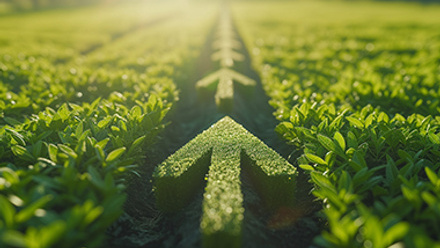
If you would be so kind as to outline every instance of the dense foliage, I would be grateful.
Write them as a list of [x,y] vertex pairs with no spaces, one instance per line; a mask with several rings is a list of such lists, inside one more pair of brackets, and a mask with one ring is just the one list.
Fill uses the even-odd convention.
[[[366,1],[244,1],[232,4],[233,15],[257,71],[279,122],[276,130],[292,148],[291,160],[297,170],[241,127],[227,117],[212,127],[213,137],[204,132],[156,168],[155,175],[158,207],[169,213],[187,202],[206,177],[207,182],[202,209],[201,233],[202,243],[218,245],[218,240],[238,246],[242,243],[243,196],[241,190],[240,169],[245,170],[270,211],[282,205],[309,206],[291,201],[299,191],[294,180],[298,171],[309,176],[313,194],[322,208],[317,214],[327,225],[313,243],[322,247],[440,247],[440,18],[440,6],[411,3],[382,3]],[[105,247],[105,233],[124,210],[127,181],[139,176],[137,168],[143,165],[166,124],[166,117],[178,100],[178,86],[193,87],[187,79],[206,72],[197,71],[196,60],[202,63],[201,50],[216,16],[213,6],[199,1],[197,7],[184,1],[169,2],[132,0],[115,4],[111,1],[88,7],[0,15],[0,247]],[[0,1],[0,12],[10,11],[13,4],[20,10],[83,4],[87,1]],[[225,76],[241,80],[228,70]],[[179,177],[185,186],[175,182]]]
[[[73,10],[67,13],[62,11],[5,16],[0,19],[0,32],[9,34],[1,37],[2,42],[0,64],[0,247],[93,247],[102,246],[106,230],[122,213],[126,196],[124,192],[127,178],[138,175],[135,168],[144,162],[145,157],[159,132],[165,127],[164,117],[176,101],[178,94],[174,81],[185,79],[186,66],[197,57],[210,21],[210,6],[204,6],[204,12],[197,10],[191,12],[178,5],[147,5],[158,10],[155,14],[148,16],[136,9],[148,9],[146,5],[138,3],[121,6],[107,6],[104,10],[97,7]],[[98,15],[87,20],[82,20],[85,13]],[[64,16],[60,23],[53,22],[54,17]],[[119,13],[118,19],[111,18],[110,13]],[[120,30],[132,30],[125,33]]]
[[[440,247],[440,197],[439,179],[440,171],[440,105],[440,59],[439,20],[440,8],[436,6],[358,3],[299,2],[288,5],[284,3],[237,4],[235,10],[240,27],[253,58],[253,62],[260,74],[263,85],[276,111],[276,116],[281,122],[276,130],[296,149],[291,153],[299,167],[309,173],[314,186],[313,193],[322,203],[323,209],[320,213],[328,220],[328,226],[314,242],[321,247],[388,247],[394,244],[410,247]],[[264,11],[267,15],[258,15]]]

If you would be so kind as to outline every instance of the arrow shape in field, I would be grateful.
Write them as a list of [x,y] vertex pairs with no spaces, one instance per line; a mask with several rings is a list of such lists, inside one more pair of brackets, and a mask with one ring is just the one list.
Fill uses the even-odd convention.
[[228,112],[232,111],[233,107],[234,95],[234,82],[238,82],[245,92],[253,92],[256,82],[249,78],[228,68],[223,68],[199,80],[196,84],[196,88],[201,96],[212,91],[216,90],[215,99],[216,104],[219,110],[224,112]]
[[276,152],[267,146],[260,140],[230,118],[225,117],[219,121],[189,142],[156,167],[153,175],[154,183],[154,191],[158,207],[166,212],[173,212],[177,211],[188,203],[198,188],[202,187],[204,179],[207,180],[202,206],[203,212],[200,226],[202,234],[202,242],[204,247],[240,247],[242,232],[242,222],[244,217],[243,196],[241,192],[240,169],[246,170],[257,190],[268,207],[274,209],[284,206],[293,206],[296,183],[297,170]]
[[245,58],[242,54],[238,53],[227,47],[223,47],[225,48],[222,48],[218,51],[213,54],[212,55],[211,57],[213,61],[220,61],[221,66],[224,67],[231,67],[234,65],[234,61],[243,61]]

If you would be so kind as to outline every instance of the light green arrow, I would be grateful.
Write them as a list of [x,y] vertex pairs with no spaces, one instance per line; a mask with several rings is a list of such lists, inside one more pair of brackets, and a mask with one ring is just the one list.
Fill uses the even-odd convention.
[[234,65],[234,61],[242,61],[246,58],[243,55],[227,47],[222,47],[224,48],[221,48],[211,56],[212,60],[215,61],[220,61],[221,66],[224,67],[231,67]]
[[246,170],[249,174],[254,185],[268,207],[274,209],[280,207],[293,205],[296,182],[297,170],[277,153],[229,117],[225,117],[219,121],[189,142],[157,167],[153,175],[154,181],[154,189],[158,207],[167,213],[177,211],[188,203],[198,188],[203,186],[203,179],[207,180],[204,194],[202,219],[200,225],[204,247],[241,247],[242,225],[244,210],[241,190],[240,173],[241,169]]
[[247,92],[252,92],[256,84],[255,81],[243,75],[232,70],[226,68],[222,68],[200,80],[196,84],[196,88],[200,95],[205,95],[210,92],[216,90],[215,98],[216,104],[219,110],[226,113],[232,111],[233,107],[234,93],[234,87],[233,83],[234,81],[238,83],[242,86],[243,90]]

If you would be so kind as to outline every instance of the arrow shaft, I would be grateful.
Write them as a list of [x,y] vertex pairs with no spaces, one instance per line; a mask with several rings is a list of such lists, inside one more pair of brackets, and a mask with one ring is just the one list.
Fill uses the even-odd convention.
[[232,77],[225,73],[220,77],[220,78],[219,82],[217,86],[217,90],[215,95],[215,99],[216,105],[220,108],[219,110],[224,112],[228,112],[232,110],[233,106],[234,94],[234,87]]
[[238,83],[241,90],[246,93],[252,93],[256,83],[255,81],[241,74],[226,68],[220,70],[211,74],[200,80],[196,84],[197,89],[201,96],[205,95],[209,92],[214,90],[217,86],[215,97],[215,101],[220,111],[225,112],[229,112],[233,109],[234,91],[234,82]]
[[211,56],[213,56],[213,58],[217,58],[232,57],[235,59],[240,60],[244,59],[244,56],[241,54],[227,47],[223,48],[221,48]]
[[244,60],[244,56],[241,54],[236,52],[231,49],[227,48],[222,48],[217,52],[212,55],[212,59],[215,61],[220,61],[222,68],[231,67],[234,65],[234,61],[242,61]]
[[[203,213],[201,222],[201,226],[203,237],[203,243],[204,247],[240,247],[241,234],[242,230],[242,222],[244,213],[243,202],[243,197],[240,186],[240,150],[236,142],[231,143],[226,140],[221,142],[213,150],[211,161],[211,165],[208,176],[208,180],[203,203]],[[217,244],[222,239],[222,245]]]

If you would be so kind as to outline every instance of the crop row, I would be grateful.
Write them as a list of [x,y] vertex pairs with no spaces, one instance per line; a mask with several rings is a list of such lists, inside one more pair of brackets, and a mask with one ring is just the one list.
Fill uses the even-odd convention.
[[[178,18],[172,19],[157,27],[141,29],[116,41],[111,43],[81,59],[65,64],[57,64],[46,58],[44,53],[37,55],[41,50],[31,46],[24,54],[22,49],[9,48],[6,53],[0,60],[0,91],[1,99],[0,104],[1,110],[0,115],[17,118],[39,112],[46,107],[58,107],[66,101],[77,103],[84,102],[90,102],[99,97],[105,98],[126,99],[135,98],[142,101],[146,100],[149,94],[153,93],[170,102],[176,100],[176,90],[170,79],[177,79],[184,80],[189,62],[197,56],[197,46],[203,42],[203,33],[195,30],[200,27],[203,31],[208,23],[196,25],[204,15],[195,15],[185,12]],[[78,13],[74,13],[71,19],[75,19]],[[9,39],[19,39],[16,35]],[[71,44],[76,44],[77,40],[73,40]],[[163,41],[158,45],[159,40]]]
[[[259,71],[264,88],[271,99],[271,103],[280,122],[276,131],[294,147],[292,155],[297,165],[309,174],[314,187],[313,194],[321,201],[323,208],[319,213],[327,219],[327,228],[314,240],[315,244],[324,247],[387,247],[396,244],[406,247],[440,247],[438,236],[440,219],[440,108],[439,21],[435,18],[440,12],[439,6],[401,5],[389,3],[352,3],[296,2],[289,7],[277,3],[248,5],[243,3],[235,5],[237,20],[250,50],[255,68]],[[263,16],[257,15],[263,9],[268,14]],[[286,11],[298,10],[292,13]]]
[[7,55],[14,51],[21,51],[28,56],[41,56],[51,62],[82,59],[82,55],[108,43],[129,33],[150,26],[158,25],[157,20],[167,20],[163,17],[171,17],[183,14],[184,10],[180,4],[171,5],[162,3],[143,3],[139,1],[131,1],[124,4],[113,4],[93,6],[85,8],[65,9],[37,12],[24,14],[20,13],[0,16],[0,29],[2,33],[0,40],[0,50],[2,55]]
[[[0,246],[15,247],[76,247],[81,246],[94,247],[103,245],[106,229],[122,214],[125,195],[126,180],[140,175],[134,169],[141,164],[160,131],[165,127],[164,118],[179,96],[174,81],[184,79],[185,67],[194,62],[207,31],[209,9],[205,8],[206,12],[192,12],[184,11],[178,19],[165,22],[160,28],[142,28],[111,42],[79,59],[65,62],[62,48],[52,57],[45,58],[46,51],[32,45],[24,49],[8,47],[7,54],[0,58],[0,212]],[[69,12],[66,22],[78,20],[86,9]],[[51,16],[46,21],[33,24],[39,31],[49,27],[47,22],[53,20]],[[127,9],[117,10],[121,5],[111,11],[128,16]],[[39,13],[28,13],[20,17],[29,20]],[[40,43],[44,46],[51,42],[59,45],[59,39],[54,39]],[[83,41],[73,40],[65,46],[75,46]],[[78,26],[86,28],[94,23],[82,23]],[[81,52],[81,48],[75,48],[73,58]],[[129,21],[126,16],[112,23]],[[17,36],[10,35],[8,42],[12,43]],[[19,38],[32,40],[33,34]],[[169,14],[174,13],[174,7],[168,7]],[[105,63],[112,58],[119,63]],[[100,38],[98,33],[92,40]],[[147,62],[138,64],[143,58]],[[49,16],[57,14],[49,11]],[[130,66],[137,63],[137,67]]]

